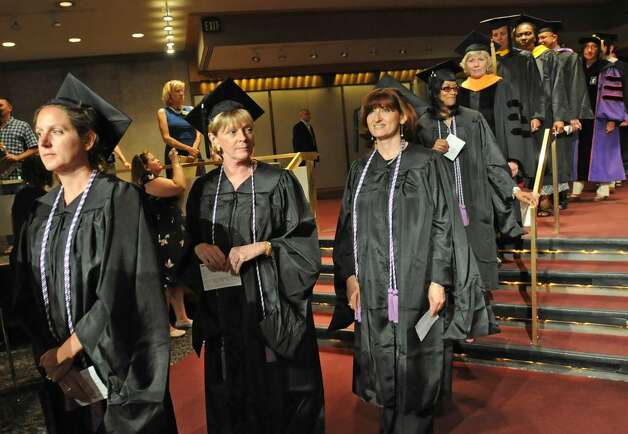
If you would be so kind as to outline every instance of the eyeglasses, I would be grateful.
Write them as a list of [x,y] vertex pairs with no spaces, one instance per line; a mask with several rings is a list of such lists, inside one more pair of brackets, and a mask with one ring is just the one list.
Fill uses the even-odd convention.
[[459,91],[459,87],[457,86],[446,86],[441,88],[441,91],[445,93],[456,93],[456,95]]

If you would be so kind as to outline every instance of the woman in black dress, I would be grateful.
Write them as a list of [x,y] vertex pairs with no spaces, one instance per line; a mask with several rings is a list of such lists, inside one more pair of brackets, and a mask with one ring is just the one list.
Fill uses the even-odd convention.
[[151,152],[144,152],[135,156],[132,161],[132,179],[134,183],[142,187],[147,195],[147,205],[157,239],[157,243],[163,282],[166,293],[167,302],[173,308],[176,319],[175,327],[170,326],[170,337],[179,337],[185,335],[185,329],[191,328],[192,322],[185,311],[184,296],[185,288],[179,280],[178,275],[189,250],[189,239],[185,227],[185,221],[178,203],[178,199],[185,189],[186,181],[176,148],[171,148],[169,158],[172,163],[173,178],[169,179],[159,176],[165,167]]
[[[425,434],[433,432],[433,416],[445,379],[448,347],[445,340],[488,334],[494,324],[494,317],[485,304],[481,279],[467,241],[446,175],[443,159],[436,153],[407,141],[415,126],[417,115],[406,99],[394,88],[375,89],[365,97],[361,110],[361,122],[374,139],[374,151],[352,164],[346,185],[336,232],[334,251],[334,270],[337,301],[330,329],[342,329],[355,322],[354,378],[353,391],[365,401],[383,407],[380,432],[386,434]],[[423,339],[418,337],[414,327],[422,316],[436,321]]]
[[[229,78],[204,100],[187,118],[199,130],[207,129],[214,149],[222,154],[222,166],[197,179],[190,192],[187,202],[187,218],[195,253],[206,272],[204,290],[194,318],[193,347],[199,352],[204,341],[204,350],[207,429],[209,433],[286,434],[318,434],[324,431],[322,379],[311,304],[312,289],[319,275],[320,257],[316,224],[299,182],[290,171],[256,161],[252,158],[254,142],[253,123],[264,111]],[[240,280],[220,289],[206,281],[220,271],[238,275]]]
[[[61,185],[38,199],[22,229],[17,249],[14,310],[31,337],[35,357],[45,381],[40,395],[49,433],[69,434],[100,433],[176,433],[177,429],[167,386],[169,362],[169,343],[166,304],[161,294],[156,250],[142,204],[142,193],[132,185],[101,173],[96,169],[119,141],[131,120],[69,73],[56,97],[39,108],[35,115],[39,154],[46,168],[58,176]],[[90,392],[89,383],[100,383],[107,389],[100,397]]]

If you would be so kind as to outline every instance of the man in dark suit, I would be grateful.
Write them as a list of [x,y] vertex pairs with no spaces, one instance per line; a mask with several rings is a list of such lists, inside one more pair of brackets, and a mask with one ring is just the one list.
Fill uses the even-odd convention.
[[293,148],[294,152],[318,152],[315,133],[310,123],[311,115],[309,109],[305,108],[299,111],[299,117],[300,121],[293,126]]

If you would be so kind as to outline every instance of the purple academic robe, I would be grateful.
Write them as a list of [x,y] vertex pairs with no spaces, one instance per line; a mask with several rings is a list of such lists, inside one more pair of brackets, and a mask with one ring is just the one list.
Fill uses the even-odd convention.
[[[619,123],[628,119],[628,115],[624,102],[622,84],[622,78],[619,70],[613,66],[606,68],[599,74],[593,136],[590,159],[588,180],[592,182],[600,182],[604,183],[626,179],[622,161],[620,140]],[[617,125],[614,131],[610,134],[606,132],[606,125],[607,121],[615,121]]]

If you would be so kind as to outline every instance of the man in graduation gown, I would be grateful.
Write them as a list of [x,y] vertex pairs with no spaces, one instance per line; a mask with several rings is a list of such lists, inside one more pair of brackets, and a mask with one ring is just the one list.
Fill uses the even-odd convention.
[[538,153],[536,141],[533,135],[540,127],[544,119],[544,99],[540,76],[530,53],[514,48],[511,42],[511,21],[514,15],[487,19],[480,22],[489,27],[491,39],[501,48],[497,53],[497,67],[496,74],[502,77],[504,83],[496,89],[495,102],[495,107],[506,107],[495,112],[496,135],[497,142],[505,158],[519,161],[525,174],[527,184],[530,186],[535,175]]
[[[538,37],[539,43],[554,51],[557,55],[559,69],[561,78],[557,84],[563,87],[567,100],[566,106],[570,109],[564,116],[569,120],[570,132],[558,135],[556,139],[559,153],[559,179],[562,183],[572,180],[572,164],[574,155],[574,146],[577,142],[578,133],[582,128],[581,119],[593,119],[593,115],[587,92],[583,66],[580,57],[572,49],[559,46],[559,32],[563,27],[562,22],[538,19]],[[560,198],[561,208],[567,208],[567,191],[560,191]],[[565,174],[569,174],[566,179]]]
[[[226,258],[233,249],[262,242],[269,248],[263,255],[243,263],[239,271],[241,286],[203,291],[193,321],[193,346],[199,356],[204,345],[206,426],[210,434],[321,434],[324,430],[323,385],[311,304],[312,292],[319,275],[320,255],[316,224],[300,184],[290,171],[258,162],[248,178],[234,189],[224,167],[233,160],[224,152],[222,166],[195,180],[187,200],[188,229],[198,257],[200,244],[217,247]],[[262,115],[264,111],[231,80],[227,79],[201,102],[185,119],[201,132],[217,116],[236,116],[240,109],[247,111],[253,120]],[[247,163],[254,164],[248,155]],[[244,126],[235,124],[234,129]]]
[[594,120],[583,120],[574,166],[575,179],[572,196],[579,196],[582,192],[585,181],[599,183],[595,200],[603,200],[609,197],[609,186],[612,182],[625,179],[625,173],[622,162],[619,129],[620,125],[628,120],[628,97],[626,76],[618,66],[601,58],[603,43],[599,37],[592,36],[583,38],[579,41],[583,46],[584,67],[590,104],[594,113]]
[[[544,97],[544,108],[545,112],[543,129],[537,132],[536,137],[540,152],[545,129],[549,128],[552,135],[549,139],[564,133],[564,125],[570,121],[570,109],[561,69],[559,67],[558,57],[556,52],[541,44],[537,45],[538,27],[546,24],[543,20],[527,15],[520,15],[513,19],[514,35],[516,43],[521,50],[528,51],[532,54],[541,77]],[[557,147],[558,176],[559,192],[566,192],[562,196],[566,198],[566,193],[569,188],[568,182],[570,178],[569,164],[571,152],[568,147]],[[550,214],[550,208],[549,195],[553,194],[551,153],[548,152],[548,161],[541,193],[545,196],[542,200],[539,215],[546,216]]]
[[[55,352],[58,362],[66,345],[83,349],[71,359],[64,359],[62,364],[72,361],[71,371],[92,368],[108,390],[108,398],[81,407],[75,402],[76,384],[64,386],[65,380],[54,378],[58,369],[44,383],[40,396],[49,434],[70,434],[103,433],[131,434],[176,433],[177,429],[168,390],[169,344],[167,308],[161,286],[156,248],[147,217],[144,212],[141,192],[132,185],[93,170],[91,183],[85,188],[83,196],[65,204],[61,188],[57,187],[38,199],[22,230],[17,247],[14,310],[31,336],[35,358],[45,368],[48,353]],[[100,138],[95,152],[105,158],[113,149],[132,121],[69,73],[56,97],[44,105],[42,111],[50,107],[65,107],[76,112],[94,111],[100,120],[89,128]],[[59,153],[43,134],[39,144],[44,164],[51,148]],[[72,242],[66,254],[66,240],[72,226],[74,227]],[[75,226],[71,225],[74,215],[78,215]],[[47,253],[41,254],[44,239]]]

